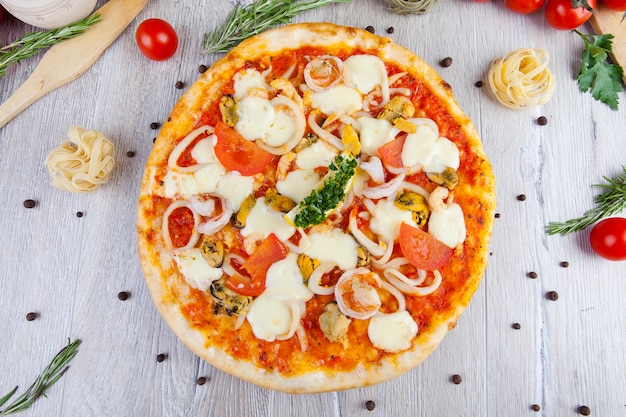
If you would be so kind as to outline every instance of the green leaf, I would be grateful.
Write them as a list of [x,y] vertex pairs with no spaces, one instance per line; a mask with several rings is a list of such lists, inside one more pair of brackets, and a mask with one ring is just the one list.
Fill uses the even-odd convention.
[[5,397],[0,398],[0,406],[1,406],[5,403],[14,395],[18,388],[18,386],[17,385],[14,389],[4,396]]
[[608,57],[612,50],[612,42],[614,38],[613,34],[595,35],[586,35],[577,30],[573,31],[578,34],[582,39],[585,45],[582,55],[581,67],[577,79],[581,92],[591,91],[592,95],[595,99],[608,105],[614,110],[618,110],[619,100],[618,94],[622,89],[622,82],[623,68],[617,65],[607,62]]

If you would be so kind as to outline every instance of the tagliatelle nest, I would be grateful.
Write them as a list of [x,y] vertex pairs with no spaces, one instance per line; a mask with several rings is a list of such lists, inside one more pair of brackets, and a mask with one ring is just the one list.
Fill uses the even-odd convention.
[[431,10],[439,0],[385,0],[389,7],[389,10],[395,13],[400,14],[422,14]]
[[82,127],[74,126],[68,131],[67,138],[58,148],[51,151],[47,157],[45,163],[52,178],[52,185],[62,190],[77,193],[83,193],[92,191],[100,185],[106,183],[115,164],[114,157],[114,146],[101,132],[94,130],[85,131]]
[[550,100],[555,90],[555,84],[552,73],[548,67],[549,55],[547,51],[537,48],[519,48],[499,59],[493,61],[488,73],[488,80],[491,91],[500,103],[509,108],[518,110],[544,104]]

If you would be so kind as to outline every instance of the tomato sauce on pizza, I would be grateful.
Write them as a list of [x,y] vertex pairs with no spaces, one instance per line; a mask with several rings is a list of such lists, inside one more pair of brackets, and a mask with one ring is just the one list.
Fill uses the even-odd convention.
[[264,33],[241,44],[204,74],[180,100],[159,135],[146,169],[138,209],[139,254],[153,300],[174,331],[193,351],[217,367],[259,385],[291,392],[316,392],[378,383],[409,370],[423,360],[453,326],[478,286],[484,270],[495,205],[493,174],[473,125],[456,104],[449,85],[415,55],[385,39],[360,30],[328,24],[300,24]]

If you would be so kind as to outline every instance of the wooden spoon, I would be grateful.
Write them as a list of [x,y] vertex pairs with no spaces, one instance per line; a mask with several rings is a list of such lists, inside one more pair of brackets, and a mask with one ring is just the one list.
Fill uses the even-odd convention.
[[39,64],[28,79],[24,83],[7,101],[0,106],[0,129],[31,104],[49,92],[74,80],[84,73],[102,54],[107,47],[119,36],[146,4],[148,0],[110,0],[98,10],[102,20],[95,24],[78,37],[67,40],[51,47],[41,60]]

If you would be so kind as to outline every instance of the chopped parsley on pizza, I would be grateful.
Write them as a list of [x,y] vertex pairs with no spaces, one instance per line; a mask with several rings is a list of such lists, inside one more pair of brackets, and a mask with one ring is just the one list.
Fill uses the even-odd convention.
[[221,370],[264,387],[297,393],[338,390],[380,383],[413,368],[429,355],[454,325],[480,283],[485,268],[495,206],[495,181],[475,128],[454,99],[450,86],[416,55],[389,40],[358,29],[324,23],[290,25],[257,35],[240,44],[203,74],[180,99],[159,134],[146,167],[139,200],[137,222],[139,254],[145,278],[157,308],[174,332],[193,352]]

